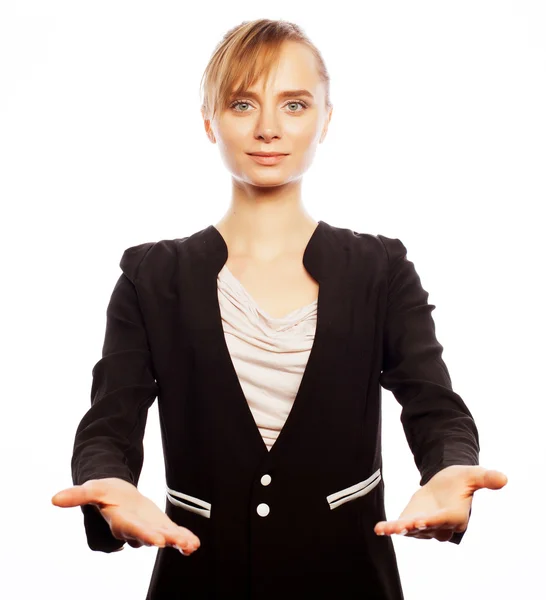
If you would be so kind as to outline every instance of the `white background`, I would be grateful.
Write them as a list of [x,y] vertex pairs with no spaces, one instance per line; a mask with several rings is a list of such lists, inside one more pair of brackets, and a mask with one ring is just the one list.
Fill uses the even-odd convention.
[[[108,299],[120,272],[119,263],[124,248],[144,242],[187,236],[219,220],[230,202],[230,176],[205,134],[200,113],[199,82],[214,47],[229,28],[255,18],[280,18],[298,23],[321,50],[329,70],[334,111],[328,134],[304,180],[304,200],[308,213],[335,226],[402,239],[436,310],[432,313],[455,390],[466,401],[479,427],[482,466],[503,471],[510,480],[503,490],[476,492],[468,531],[460,545],[394,536],[406,600],[543,597],[545,428],[543,209],[546,197],[546,5],[542,1],[467,0],[445,1],[191,3],[111,0],[29,2],[2,1],[0,14],[0,161],[3,351],[1,438],[2,492],[1,596],[6,598],[107,599],[144,598],[157,549],[146,547],[108,554],[88,550],[80,508],[60,509],[49,502],[54,493],[71,485],[70,460],[76,426],[90,405],[91,368],[100,358]],[[400,407],[391,393],[384,390],[384,474],[388,518],[396,518],[419,486],[419,476],[399,421]],[[163,507],[165,481],[156,401],[150,410],[145,438],[145,461],[138,489]]]

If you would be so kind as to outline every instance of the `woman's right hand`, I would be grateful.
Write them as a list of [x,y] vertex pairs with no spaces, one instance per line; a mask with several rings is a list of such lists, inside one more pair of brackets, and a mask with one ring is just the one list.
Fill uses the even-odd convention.
[[137,548],[143,545],[150,546],[155,545],[161,547],[170,546],[175,547],[188,556],[200,547],[200,539],[188,529],[175,523],[151,500],[139,492],[136,486],[119,478],[90,479],[83,484],[62,490],[52,497],[52,504],[61,507],[73,507],[88,504],[96,506],[109,525],[113,536],[117,539],[124,540],[132,547]]

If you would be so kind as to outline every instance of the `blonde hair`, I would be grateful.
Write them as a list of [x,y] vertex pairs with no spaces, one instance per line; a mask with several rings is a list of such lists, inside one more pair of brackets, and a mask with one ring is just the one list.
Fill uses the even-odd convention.
[[[232,92],[238,95],[250,87],[263,75],[267,78],[273,66],[278,60],[281,46],[284,41],[295,41],[305,44],[315,56],[321,81],[325,83],[326,91],[326,109],[332,106],[330,99],[330,78],[322,56],[319,51],[298,25],[282,20],[259,19],[252,21],[245,21],[228,31],[216,47],[203,74],[201,81],[202,103],[205,118],[212,120],[218,111],[227,108]],[[241,84],[234,90],[235,84],[240,78]]]

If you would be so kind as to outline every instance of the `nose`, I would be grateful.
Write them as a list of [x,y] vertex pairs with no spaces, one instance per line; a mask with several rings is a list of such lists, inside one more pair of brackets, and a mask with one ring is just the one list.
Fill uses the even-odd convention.
[[280,137],[279,135],[274,133],[275,132],[271,129],[268,129],[264,130],[260,130],[262,131],[258,133],[257,132],[256,139],[264,140],[265,142],[269,142],[274,139],[279,139]]
[[271,141],[273,139],[281,137],[281,128],[279,116],[276,112],[277,108],[263,109],[256,121],[255,132],[255,138],[263,140],[267,142]]

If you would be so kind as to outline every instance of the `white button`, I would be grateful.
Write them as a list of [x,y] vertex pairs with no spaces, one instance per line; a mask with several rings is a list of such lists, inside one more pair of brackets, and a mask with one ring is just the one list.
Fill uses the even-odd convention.
[[270,484],[272,479],[270,475],[268,474],[266,474],[261,477],[261,481],[262,485],[266,486]]
[[259,515],[263,517],[268,515],[270,511],[269,507],[266,503],[262,503],[257,506],[257,512]]

